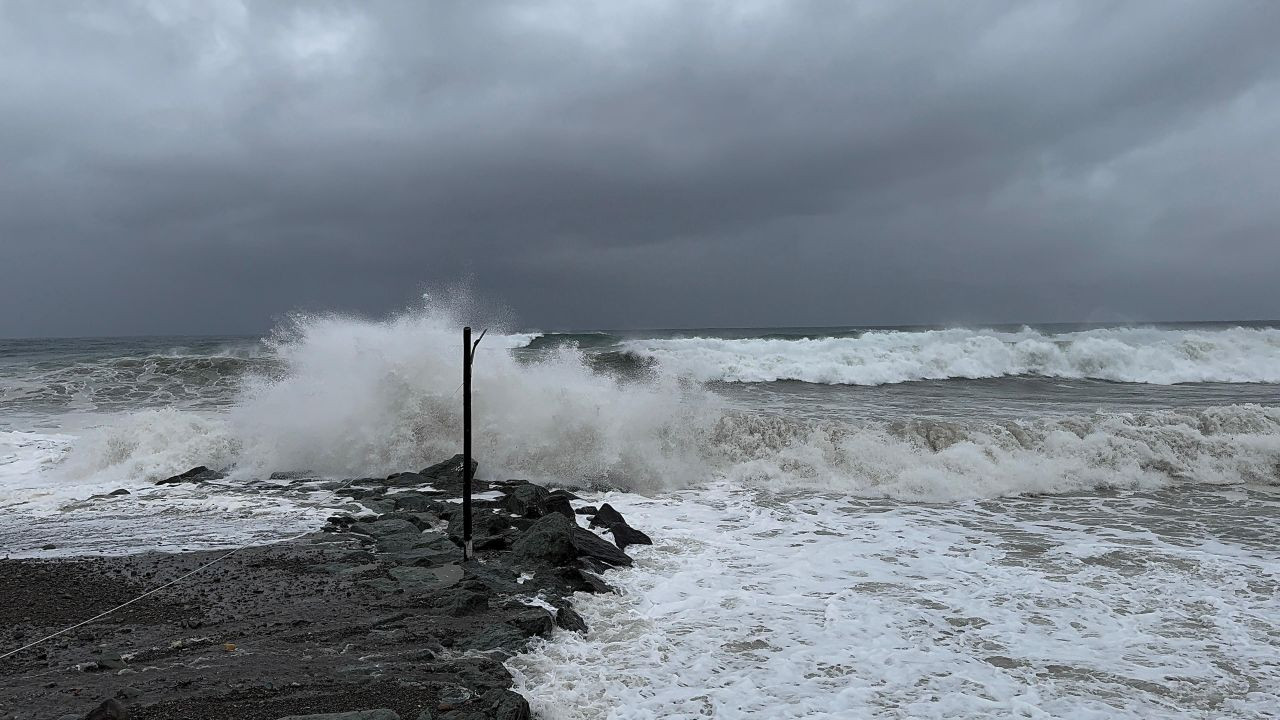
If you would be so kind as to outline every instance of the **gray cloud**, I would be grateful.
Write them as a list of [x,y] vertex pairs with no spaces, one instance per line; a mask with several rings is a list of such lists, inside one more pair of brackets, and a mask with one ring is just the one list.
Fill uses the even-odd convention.
[[0,335],[260,331],[288,310],[321,308],[377,313],[404,306],[423,288],[470,274],[477,294],[509,305],[531,326],[570,327],[1271,318],[1280,316],[1273,269],[1279,267],[1280,55],[1273,49],[1280,7],[1269,3],[775,3],[163,2],[0,3]]

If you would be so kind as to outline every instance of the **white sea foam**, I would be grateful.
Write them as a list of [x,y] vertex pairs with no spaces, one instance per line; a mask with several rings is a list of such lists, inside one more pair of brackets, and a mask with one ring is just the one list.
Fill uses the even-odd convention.
[[1198,382],[1280,382],[1280,329],[1238,327],[1212,330],[1179,330],[1148,328],[1116,328],[1048,335],[1028,328],[1018,332],[961,329],[915,332],[868,332],[856,337],[835,337],[812,339],[728,339],[708,337],[630,340],[622,344],[627,351],[660,362],[667,370],[704,381],[757,382],[792,380],[823,384],[876,385],[931,379],[978,378],[1031,375],[1159,384]]
[[[1276,483],[1280,459],[1280,409],[1251,405],[992,422],[951,422],[926,419],[855,423],[730,410],[712,393],[663,373],[648,382],[622,382],[593,372],[583,355],[566,347],[535,362],[519,362],[507,349],[527,339],[498,336],[482,342],[475,368],[476,455],[486,463],[481,473],[648,491],[697,484],[719,477],[755,487],[816,487],[869,496],[945,500],[1034,492],[1069,492],[1101,487],[1155,487],[1173,482]],[[447,315],[423,312],[380,322],[324,317],[298,320],[270,342],[280,373],[249,379],[231,409],[214,415],[155,409],[116,420],[83,438],[63,468],[68,472],[126,482],[149,482],[200,464],[232,469],[234,479],[260,477],[277,470],[308,470],[340,478],[413,469],[449,456],[458,449],[460,428],[458,323]]]
[[1012,500],[915,507],[890,501],[856,502],[842,496],[787,498],[722,484],[696,492],[678,492],[649,499],[618,493],[586,499],[614,503],[634,525],[652,533],[656,546],[631,548],[638,566],[608,576],[623,594],[579,595],[575,604],[591,628],[587,636],[563,632],[507,663],[538,717],[548,720],[611,720],[653,718],[1208,718],[1268,719],[1280,702],[1280,668],[1275,662],[1280,623],[1273,608],[1280,577],[1274,546],[1280,496],[1208,491],[1186,494]]

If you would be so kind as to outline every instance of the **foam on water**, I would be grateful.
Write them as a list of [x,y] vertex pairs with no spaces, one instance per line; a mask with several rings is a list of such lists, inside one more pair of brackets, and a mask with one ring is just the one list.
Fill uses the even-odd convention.
[[709,337],[630,340],[622,346],[639,357],[658,360],[668,370],[704,381],[757,382],[792,380],[826,384],[875,385],[930,379],[966,378],[970,379],[1030,375],[1161,384],[1196,382],[1280,383],[1280,329],[1237,327],[1213,330],[1180,330],[1153,328],[1108,328],[1049,335],[1029,328],[1018,332],[962,329],[906,332],[866,332],[855,337],[733,339]]
[[578,596],[575,603],[592,630],[585,636],[564,632],[508,663],[538,717],[553,720],[644,718],[991,718],[1266,718],[1280,704],[1280,622],[1273,602],[1280,589],[1280,564],[1272,544],[1280,527],[1280,495],[1243,491],[1019,499],[926,506],[814,496],[789,499],[725,483],[697,492],[678,492],[647,499],[619,492],[586,499],[610,502],[656,539],[654,548],[632,547],[638,566],[609,575],[622,595]]
[[[1152,487],[1175,482],[1280,482],[1280,409],[1248,405],[996,421],[952,421],[924,418],[877,422],[806,418],[796,414],[733,410],[713,393],[664,371],[643,382],[626,382],[594,372],[586,355],[564,346],[531,360],[514,358],[508,349],[528,345],[533,335],[492,335],[481,344],[475,371],[476,456],[484,458],[486,474],[647,491],[693,485],[719,476],[747,486],[827,488],[863,495],[930,500],[964,499],[1030,492],[1067,492],[1100,487]],[[377,322],[329,316],[297,319],[269,340],[274,372],[249,376],[227,410],[215,413],[154,409],[114,418],[84,436],[60,470],[69,477],[120,483],[147,483],[198,465],[230,469],[236,479],[260,478],[279,470],[303,470],[334,477],[381,474],[420,467],[456,452],[460,431],[458,323],[446,313],[424,311]]]

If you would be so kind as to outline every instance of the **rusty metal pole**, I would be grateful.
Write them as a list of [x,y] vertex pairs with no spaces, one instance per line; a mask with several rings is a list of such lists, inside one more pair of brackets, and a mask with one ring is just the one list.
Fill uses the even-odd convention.
[[471,327],[467,326],[463,328],[463,486],[462,494],[463,530],[463,561],[471,559],[473,555],[472,526],[472,445],[471,420],[471,369],[473,350],[471,339]]

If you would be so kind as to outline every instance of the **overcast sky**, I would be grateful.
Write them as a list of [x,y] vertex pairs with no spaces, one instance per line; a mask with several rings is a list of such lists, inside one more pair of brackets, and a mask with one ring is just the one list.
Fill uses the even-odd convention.
[[512,309],[526,326],[548,329],[720,326],[1278,318],[1280,299],[1280,3],[1260,1],[916,2],[321,2],[0,0],[0,336],[259,332],[293,309],[383,313],[410,304],[424,288],[468,276],[477,295]]

